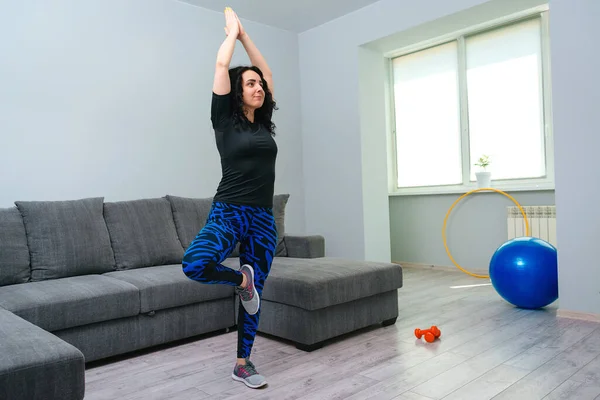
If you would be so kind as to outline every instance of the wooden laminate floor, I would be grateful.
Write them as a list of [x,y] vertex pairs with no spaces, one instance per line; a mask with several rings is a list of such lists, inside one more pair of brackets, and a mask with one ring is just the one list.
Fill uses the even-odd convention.
[[[230,378],[236,354],[237,333],[210,335],[92,365],[86,371],[86,400],[109,400],[276,399],[324,399],[469,400],[600,399],[600,323],[556,318],[556,307],[533,311],[517,309],[504,302],[490,286],[454,287],[487,283],[459,272],[404,268],[405,283],[399,294],[400,315],[396,324],[385,328],[373,327],[336,339],[321,349],[311,353],[300,352],[290,343],[258,334],[251,358],[260,372],[268,378],[269,385],[262,389],[251,389]],[[428,328],[434,324],[442,330],[442,338],[431,345],[414,337],[414,328]]]

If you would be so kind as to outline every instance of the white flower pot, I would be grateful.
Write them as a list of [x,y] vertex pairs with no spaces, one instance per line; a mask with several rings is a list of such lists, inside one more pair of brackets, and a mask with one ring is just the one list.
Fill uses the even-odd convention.
[[478,188],[487,188],[491,187],[491,172],[476,172],[476,176]]

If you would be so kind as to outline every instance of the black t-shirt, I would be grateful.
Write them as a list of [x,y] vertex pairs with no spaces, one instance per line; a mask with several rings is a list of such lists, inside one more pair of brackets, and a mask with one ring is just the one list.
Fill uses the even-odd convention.
[[273,202],[276,158],[278,150],[277,146],[270,132],[261,124],[248,122],[248,127],[234,127],[232,115],[231,94],[219,95],[212,93],[211,119],[216,137],[216,144],[221,158],[222,176],[214,200],[236,204],[263,207],[273,207]]

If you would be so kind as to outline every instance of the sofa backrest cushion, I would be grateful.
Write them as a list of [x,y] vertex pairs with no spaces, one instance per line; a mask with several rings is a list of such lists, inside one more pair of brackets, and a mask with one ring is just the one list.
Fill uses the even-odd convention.
[[76,200],[54,201],[19,201],[15,203],[22,216],[26,232],[31,261],[31,281],[38,281],[87,274],[104,273],[114,269],[115,261],[106,224],[103,217],[103,197],[96,197]]
[[[180,240],[184,248],[188,247],[206,223],[212,204],[213,197],[205,198],[191,198],[166,195],[167,198],[171,204],[175,223]],[[287,256],[287,252],[284,239],[285,231],[285,210],[290,194],[278,194],[274,196],[273,211],[278,232],[278,241],[275,256]],[[230,257],[235,257],[239,256],[239,245],[237,245]]]
[[165,198],[153,198],[116,202],[106,202],[104,206],[105,216],[116,260],[116,269],[123,270],[161,265],[178,264],[182,262],[184,250],[182,245],[178,238],[169,201]]
[[200,230],[204,227],[212,206],[213,197],[205,198],[190,198],[167,195],[166,197],[170,203],[178,236],[183,247],[187,249]]
[[[168,195],[166,197],[171,204],[174,219],[180,240],[186,250],[206,223],[209,214],[212,206],[213,198],[191,198]],[[239,244],[237,244],[229,257],[239,257]]]
[[15,207],[0,209],[0,286],[24,283],[30,280],[30,259],[26,233],[22,218],[19,210]]

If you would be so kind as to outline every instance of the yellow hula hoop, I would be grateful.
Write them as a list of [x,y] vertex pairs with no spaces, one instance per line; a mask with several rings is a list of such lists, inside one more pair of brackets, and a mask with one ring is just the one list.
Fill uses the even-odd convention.
[[525,212],[522,206],[511,196],[505,192],[497,189],[491,188],[480,188],[468,192],[459,197],[451,206],[448,210],[445,217],[443,224],[442,233],[444,246],[448,256],[454,265],[463,272],[474,277],[479,278],[489,278],[489,275],[485,275],[477,274],[470,272],[466,270],[457,263],[452,256],[450,252],[447,244],[446,233],[447,221],[451,212],[456,205],[464,198],[473,193],[484,191],[493,191],[501,194],[512,200],[519,209],[524,219],[526,227],[526,236],[530,236],[530,230],[528,220]]

